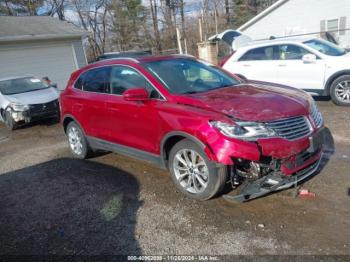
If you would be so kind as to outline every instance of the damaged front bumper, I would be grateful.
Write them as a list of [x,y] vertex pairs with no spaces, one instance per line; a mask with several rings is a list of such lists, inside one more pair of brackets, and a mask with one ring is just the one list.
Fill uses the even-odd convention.
[[[260,166],[261,168],[265,168],[265,172],[259,176],[257,174],[254,178],[247,176],[247,177],[240,187],[238,195],[234,196],[228,195],[223,195],[226,200],[238,202],[244,202],[277,191],[289,188],[293,186],[297,186],[297,184],[315,173],[318,169],[322,160],[324,140],[324,128],[322,128],[306,139],[308,139],[308,147],[302,151],[294,155],[280,159],[272,157],[268,164],[264,164],[255,162],[255,166]],[[231,176],[236,176],[240,172],[237,168],[237,163],[235,163]]]
[[39,104],[29,105],[27,110],[21,111],[16,111],[12,109],[11,112],[11,116],[14,121],[19,124],[22,122],[27,123],[28,123],[42,119],[57,117],[58,117],[60,113],[59,104],[58,100],[53,100],[55,101],[47,102],[49,103]]
[[235,196],[227,195],[222,196],[229,201],[239,202],[243,202],[251,200],[268,194],[272,192],[283,190],[298,185],[298,183],[306,179],[316,173],[322,161],[323,154],[321,149],[318,156],[318,160],[308,165],[304,168],[292,175],[288,176],[281,172],[273,172],[270,174],[254,181],[250,181],[243,185],[242,186],[238,195]]

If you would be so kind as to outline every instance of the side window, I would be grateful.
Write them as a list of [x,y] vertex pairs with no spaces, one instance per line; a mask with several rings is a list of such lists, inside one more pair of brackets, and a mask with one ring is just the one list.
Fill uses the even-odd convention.
[[88,92],[105,93],[110,93],[110,88],[109,84],[110,76],[110,67],[101,67],[103,68],[99,68],[93,69],[88,71],[82,75],[83,79],[83,90]]
[[110,82],[111,90],[112,94],[118,95],[122,95],[126,90],[134,88],[145,88],[149,93],[151,98],[159,98],[160,96],[159,94],[147,80],[135,70],[131,68],[123,66],[113,66],[111,70],[111,78]]
[[311,52],[309,52],[303,48],[296,45],[287,44],[285,45],[280,45],[278,49],[279,49],[279,59],[282,60],[301,60],[302,58],[305,54],[309,54]]
[[76,81],[74,85],[75,88],[81,90],[82,90],[83,84],[83,76],[84,74],[80,76]]
[[253,49],[244,54],[239,60],[240,61],[250,61],[269,60],[274,60],[274,46],[270,46],[266,47],[262,47]]

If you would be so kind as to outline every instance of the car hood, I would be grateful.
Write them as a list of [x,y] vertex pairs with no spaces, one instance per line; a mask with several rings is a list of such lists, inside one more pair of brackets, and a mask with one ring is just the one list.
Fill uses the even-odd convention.
[[45,89],[28,92],[10,95],[6,95],[5,98],[10,102],[20,103],[29,105],[34,104],[40,104],[45,103],[58,99],[59,95],[58,91],[54,88],[50,87]]
[[258,121],[263,122],[309,114],[310,96],[305,92],[300,90],[279,85],[254,81],[256,82],[247,82],[231,87],[219,89],[203,93],[199,93],[191,95],[183,96],[178,102],[192,106],[194,106],[213,111],[222,113],[238,120],[249,121]]

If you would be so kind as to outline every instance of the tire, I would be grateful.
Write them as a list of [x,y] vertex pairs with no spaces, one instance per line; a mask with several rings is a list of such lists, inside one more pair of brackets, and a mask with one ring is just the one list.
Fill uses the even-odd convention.
[[85,159],[90,155],[91,151],[91,150],[88,144],[85,136],[83,131],[81,129],[78,124],[73,121],[68,124],[66,131],[69,147],[74,157],[80,159]]
[[343,106],[350,106],[350,75],[344,75],[335,79],[332,84],[330,88],[330,95],[332,100],[336,105]]
[[[169,154],[169,169],[174,183],[177,189],[188,197],[199,200],[207,200],[218,194],[223,188],[226,182],[227,174],[226,166],[217,167],[215,163],[209,160],[204,151],[195,143],[188,139],[184,139],[174,145]],[[193,163],[197,163],[198,167],[194,167]],[[178,157],[181,157],[182,161],[180,161]],[[188,161],[186,161],[186,155]]]
[[11,115],[11,111],[10,110],[6,110],[3,114],[4,123],[7,129],[11,131],[16,129],[18,126],[17,124],[13,119]]

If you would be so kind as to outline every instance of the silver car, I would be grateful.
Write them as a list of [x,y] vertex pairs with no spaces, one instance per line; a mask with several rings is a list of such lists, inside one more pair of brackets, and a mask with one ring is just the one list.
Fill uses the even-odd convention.
[[23,124],[46,118],[59,118],[60,112],[58,97],[59,99],[59,93],[56,88],[46,85],[39,79],[32,76],[19,76],[21,77],[4,78],[0,80],[0,120],[3,121],[8,129],[12,130]]

